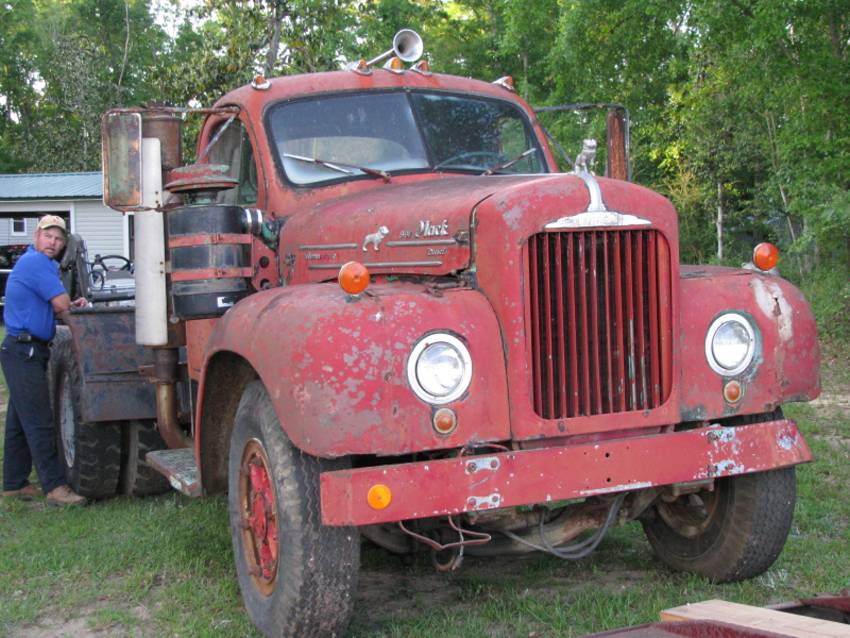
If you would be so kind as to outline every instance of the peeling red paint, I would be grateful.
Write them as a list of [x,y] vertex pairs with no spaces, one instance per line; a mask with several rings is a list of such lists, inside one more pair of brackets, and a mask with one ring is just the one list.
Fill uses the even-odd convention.
[[[811,453],[793,421],[779,420],[734,428],[711,427],[680,432],[532,450],[506,452],[423,462],[328,472],[321,475],[322,522],[329,525],[361,525],[463,513],[492,507],[492,495],[497,495],[499,508],[618,492],[769,470],[812,460]],[[374,483],[386,484],[393,493],[392,503],[385,510],[373,510],[367,505],[366,494]],[[495,459],[497,467],[486,472],[470,471],[470,465],[489,467]],[[657,463],[648,462],[649,458],[665,460]],[[422,486],[440,486],[433,490]]]
[[[314,455],[331,457],[352,454],[401,454],[421,450],[460,447],[471,441],[499,441],[510,437],[507,410],[507,386],[501,350],[492,346],[501,342],[498,325],[485,297],[473,290],[453,290],[438,298],[424,293],[424,285],[377,283],[370,288],[370,293],[352,304],[336,284],[294,286],[251,295],[227,313],[215,327],[207,349],[208,359],[221,351],[233,352],[248,360],[268,389],[283,428],[297,446]],[[430,426],[431,407],[414,396],[406,382],[406,359],[415,342],[430,331],[452,329],[467,343],[474,361],[474,374],[468,394],[448,406],[457,412],[458,427],[450,436],[437,435]],[[201,398],[208,389],[202,385]]]
[[[678,351],[679,357],[689,365],[682,367],[680,379],[682,419],[689,419],[696,415],[701,419],[721,418],[739,414],[755,414],[770,411],[782,403],[794,400],[810,400],[819,396],[819,356],[816,327],[811,310],[800,292],[790,283],[776,276],[729,268],[683,266],[681,282],[683,300],[681,318],[682,333]],[[705,336],[710,324],[718,315],[730,311],[741,312],[751,317],[756,324],[758,332],[756,357],[750,367],[737,377],[745,388],[742,399],[732,407],[723,400],[722,388],[725,380],[709,367],[704,350]],[[774,309],[778,306],[786,308],[777,314]]]

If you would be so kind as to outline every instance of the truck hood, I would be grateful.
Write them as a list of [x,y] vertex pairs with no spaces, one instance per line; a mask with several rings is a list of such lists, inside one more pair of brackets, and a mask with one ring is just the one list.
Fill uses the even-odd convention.
[[[398,181],[320,203],[291,217],[282,230],[281,251],[285,280],[290,283],[334,279],[343,263],[355,260],[367,266],[371,273],[445,275],[470,267],[472,258],[473,233],[487,226],[500,236],[499,246],[477,245],[477,251],[501,250],[502,242],[515,248],[531,234],[560,219],[586,211],[593,203],[589,185],[579,175],[558,174],[504,176],[467,176],[447,175],[404,182]],[[651,192],[627,183],[601,179],[592,181],[601,186],[597,194],[604,197],[610,193],[612,199],[632,209],[624,195],[637,190],[644,194]],[[577,224],[588,221],[579,215]],[[611,224],[624,224],[616,219]]]

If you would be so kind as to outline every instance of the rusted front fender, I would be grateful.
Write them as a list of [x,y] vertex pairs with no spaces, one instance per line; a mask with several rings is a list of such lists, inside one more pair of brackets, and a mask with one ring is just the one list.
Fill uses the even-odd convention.
[[[812,400],[819,395],[819,349],[815,322],[810,307],[798,289],[780,277],[747,270],[701,266],[683,266],[681,270],[681,324],[679,350],[682,362],[680,404],[682,421],[703,420],[735,415],[770,412],[784,402]],[[742,384],[743,393],[742,399],[733,405],[723,399],[722,387],[731,377],[720,376],[709,367],[705,352],[706,333],[714,319],[727,312],[737,312],[751,319],[756,328],[756,353],[752,364],[735,378]]]
[[[297,447],[315,456],[332,457],[354,454],[390,455],[461,446],[471,442],[509,439],[507,388],[501,336],[492,308],[480,292],[464,289],[436,291],[411,283],[392,282],[373,285],[365,295],[352,299],[333,284],[314,284],[269,290],[248,297],[225,314],[211,334],[199,394],[201,439],[216,415],[202,414],[206,394],[235,392],[226,374],[209,372],[224,361],[236,359],[251,366],[266,387],[283,429]],[[446,406],[457,412],[457,430],[447,435],[438,435],[432,426],[433,407],[414,396],[407,381],[407,360],[412,348],[423,335],[438,331],[450,331],[467,343],[474,364],[470,388],[464,396]],[[210,382],[211,377],[226,382]]]

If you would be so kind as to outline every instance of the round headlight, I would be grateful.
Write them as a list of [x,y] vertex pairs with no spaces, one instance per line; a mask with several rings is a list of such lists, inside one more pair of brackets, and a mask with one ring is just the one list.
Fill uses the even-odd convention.
[[472,364],[469,352],[461,340],[451,334],[437,333],[422,338],[414,347],[408,360],[408,379],[411,387],[418,397],[429,403],[436,404],[444,404],[455,400],[466,392],[472,377]]
[[738,374],[747,368],[751,362],[755,352],[755,333],[751,324],[744,316],[734,313],[729,313],[719,317],[711,324],[706,337],[706,357],[712,369],[719,374],[726,376]]

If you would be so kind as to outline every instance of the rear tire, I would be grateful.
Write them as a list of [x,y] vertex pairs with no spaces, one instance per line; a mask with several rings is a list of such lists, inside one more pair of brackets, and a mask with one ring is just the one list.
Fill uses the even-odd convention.
[[236,415],[229,456],[229,510],[235,562],[243,600],[253,623],[267,636],[329,637],[343,635],[351,617],[359,567],[360,535],[354,527],[330,527],[322,525],[319,495],[319,475],[323,471],[345,467],[346,463],[312,457],[295,448],[282,430],[262,382],[254,381],[244,390]]
[[696,494],[682,496],[670,503],[659,501],[642,520],[644,531],[658,558],[674,569],[700,574],[717,582],[732,582],[751,578],[765,572],[781,553],[791,525],[796,499],[795,467],[725,478],[717,480],[713,491],[703,490]]
[[123,424],[123,453],[121,475],[119,486],[119,493],[130,496],[139,497],[162,494],[170,490],[170,485],[166,478],[147,464],[145,457],[148,452],[167,448],[155,427],[155,422],[149,421],[131,421]]
[[81,404],[82,388],[82,378],[73,348],[69,331],[57,330],[51,356],[49,377],[51,381],[53,411],[56,434],[58,456],[64,468],[67,484],[77,493],[88,498],[99,499],[114,496],[118,485],[121,460],[121,432],[118,423],[90,423],[83,421]]

